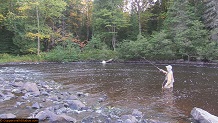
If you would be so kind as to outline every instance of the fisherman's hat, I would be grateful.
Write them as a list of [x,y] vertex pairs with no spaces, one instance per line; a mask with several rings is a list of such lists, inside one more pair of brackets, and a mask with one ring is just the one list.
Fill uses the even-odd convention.
[[172,70],[172,66],[171,65],[167,65],[166,67],[168,70]]

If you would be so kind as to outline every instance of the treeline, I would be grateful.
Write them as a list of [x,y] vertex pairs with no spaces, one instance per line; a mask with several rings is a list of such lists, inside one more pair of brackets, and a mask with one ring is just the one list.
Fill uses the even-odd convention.
[[175,60],[179,59],[190,60],[200,60],[207,61],[216,60],[218,56],[217,32],[216,19],[218,11],[215,6],[217,2],[213,0],[124,0],[38,0],[0,0],[0,54],[27,55],[37,55],[41,60],[52,61],[72,61],[95,60],[100,60],[113,58],[116,59],[131,60],[145,58],[155,60]]

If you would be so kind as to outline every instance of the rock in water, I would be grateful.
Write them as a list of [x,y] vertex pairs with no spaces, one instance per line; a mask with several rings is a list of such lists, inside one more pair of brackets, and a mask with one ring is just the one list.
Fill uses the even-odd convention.
[[196,107],[192,109],[191,114],[194,119],[200,123],[218,123],[218,117],[213,115],[202,109]]

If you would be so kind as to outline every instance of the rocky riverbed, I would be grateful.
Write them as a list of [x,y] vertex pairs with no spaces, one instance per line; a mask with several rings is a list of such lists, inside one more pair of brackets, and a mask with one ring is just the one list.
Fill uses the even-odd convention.
[[0,118],[37,118],[41,122],[58,122],[68,122],[97,123],[134,123],[138,122],[143,123],[152,123],[161,122],[152,119],[148,119],[137,109],[132,110],[131,113],[127,113],[127,110],[107,105],[107,95],[103,94],[92,94],[81,92],[76,91],[72,92],[67,92],[60,83],[52,81],[42,81],[36,78],[32,78],[28,75],[32,72],[25,71],[25,74],[13,74],[17,72],[22,72],[22,70],[12,69],[5,67],[5,70],[0,72],[4,72],[4,76],[0,76],[0,108],[1,106]]

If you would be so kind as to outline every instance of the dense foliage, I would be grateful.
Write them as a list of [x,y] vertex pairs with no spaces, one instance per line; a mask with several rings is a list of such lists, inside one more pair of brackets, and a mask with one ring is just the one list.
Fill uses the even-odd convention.
[[5,53],[13,55],[17,58],[25,54],[29,58],[33,58],[32,62],[36,60],[57,61],[92,61],[110,59],[136,60],[143,58],[155,60],[175,60],[179,59],[188,60],[200,60],[207,61],[216,60],[218,57],[217,19],[218,11],[216,6],[218,2],[214,0],[156,0],[156,3],[152,0],[64,0],[0,0],[0,49],[1,59],[12,59],[13,56],[7,55]]

